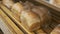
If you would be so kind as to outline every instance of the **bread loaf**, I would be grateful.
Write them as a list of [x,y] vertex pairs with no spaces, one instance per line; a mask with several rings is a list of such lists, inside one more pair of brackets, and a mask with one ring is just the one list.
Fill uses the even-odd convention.
[[39,16],[34,13],[35,12],[27,11],[22,11],[20,17],[21,22],[25,24],[26,26],[27,24],[27,29],[31,31],[32,31],[36,30],[40,28],[40,20]]

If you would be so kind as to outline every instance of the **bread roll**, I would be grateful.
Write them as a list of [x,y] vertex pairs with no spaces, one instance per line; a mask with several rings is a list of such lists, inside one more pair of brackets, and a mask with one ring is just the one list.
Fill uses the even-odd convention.
[[2,0],[3,4],[7,6],[8,8],[12,8],[10,7],[14,4],[13,0]]
[[57,27],[56,25],[56,29],[55,27],[54,30],[50,33],[53,34],[60,34],[60,23]]
[[38,15],[33,12],[29,11],[22,11],[20,17],[21,22],[25,24],[26,25],[28,30],[31,31],[32,31],[36,30],[40,28],[40,19]]

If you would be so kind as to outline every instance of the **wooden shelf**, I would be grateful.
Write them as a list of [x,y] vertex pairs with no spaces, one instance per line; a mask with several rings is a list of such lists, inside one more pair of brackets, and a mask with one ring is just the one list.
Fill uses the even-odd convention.
[[[0,26],[1,28],[5,34],[25,34],[14,24],[15,23],[10,20],[10,18],[0,9],[0,15],[3,22],[2,23],[0,22]],[[7,30],[4,29],[7,29]],[[5,27],[5,26],[7,26]],[[8,31],[7,31],[8,30]]]

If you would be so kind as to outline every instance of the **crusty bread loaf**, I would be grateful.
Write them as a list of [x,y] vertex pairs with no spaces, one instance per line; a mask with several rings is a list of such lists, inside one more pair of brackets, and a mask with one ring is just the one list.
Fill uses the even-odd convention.
[[8,8],[12,8],[10,7],[14,4],[13,0],[2,0],[2,3],[8,7]]
[[60,23],[59,25],[55,27],[53,31],[52,30],[51,34],[60,34]]
[[40,20],[39,16],[34,13],[35,12],[27,11],[22,11],[20,17],[21,22],[25,24],[26,26],[27,24],[27,29],[31,31],[32,31],[36,30],[40,28]]

